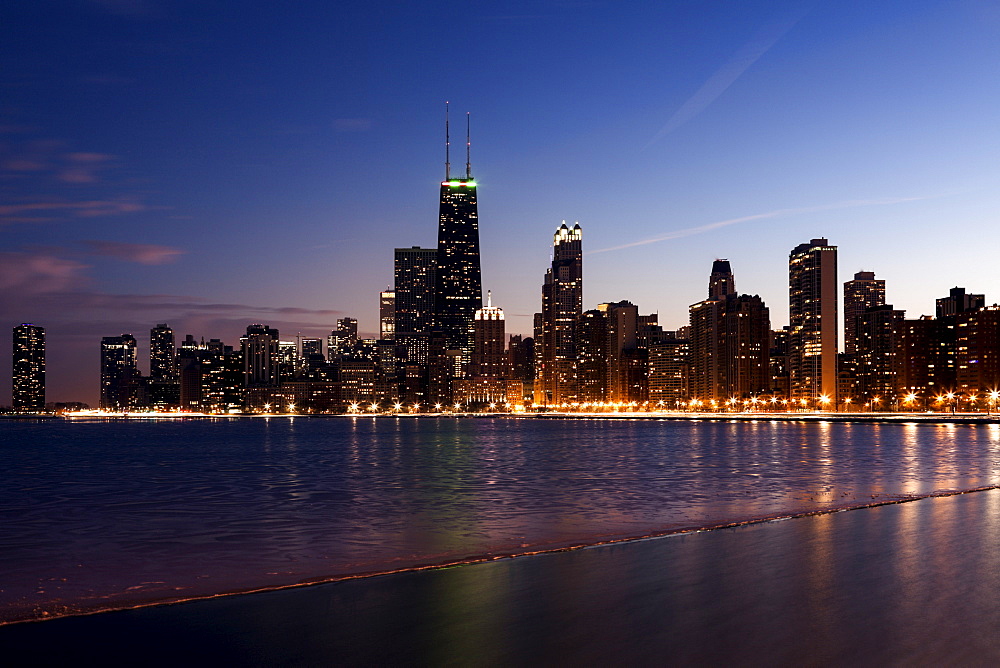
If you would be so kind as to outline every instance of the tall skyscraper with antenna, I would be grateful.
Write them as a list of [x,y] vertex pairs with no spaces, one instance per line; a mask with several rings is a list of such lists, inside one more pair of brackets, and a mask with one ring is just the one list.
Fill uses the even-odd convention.
[[474,319],[476,311],[482,307],[482,298],[477,196],[477,185],[471,173],[469,118],[467,113],[467,160],[464,178],[452,178],[450,171],[450,132],[448,114],[446,105],[446,178],[441,182],[436,272],[435,277],[435,330],[440,333],[445,350],[455,362],[454,376],[460,376],[471,355],[474,341]]

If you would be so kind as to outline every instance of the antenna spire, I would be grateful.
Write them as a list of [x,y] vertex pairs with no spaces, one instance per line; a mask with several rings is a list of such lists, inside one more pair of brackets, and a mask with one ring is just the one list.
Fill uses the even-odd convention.
[[467,112],[467,152],[466,175],[466,179],[471,179],[471,165],[470,154],[471,150],[470,131],[470,112]]
[[450,180],[450,137],[449,114],[449,102],[446,100],[446,164],[445,162],[446,170],[446,180]]

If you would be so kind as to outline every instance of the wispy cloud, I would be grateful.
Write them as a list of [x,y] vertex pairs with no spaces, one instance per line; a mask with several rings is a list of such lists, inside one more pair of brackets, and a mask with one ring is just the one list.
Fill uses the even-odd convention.
[[51,201],[26,202],[0,206],[0,224],[44,222],[63,215],[68,215],[80,218],[89,218],[146,211],[145,205],[133,199],[124,197],[107,200]]
[[70,153],[64,155],[65,164],[57,173],[56,178],[65,183],[85,184],[95,183],[99,180],[98,172],[108,167],[113,156],[105,154],[80,152],[82,153]]
[[95,255],[105,256],[148,265],[158,265],[172,262],[186,251],[179,249],[165,246],[149,244],[137,244],[120,242],[96,240],[87,240],[82,243],[87,245]]
[[587,255],[615,251],[645,245],[652,244],[699,234],[741,223],[787,216],[858,207],[898,204],[929,199],[926,195],[918,197],[894,198],[881,198],[862,200],[854,200],[818,206],[782,209],[718,221],[698,226],[677,230],[653,237],[611,247],[590,251]]
[[810,7],[805,6],[766,25],[756,34],[754,38],[735,53],[732,58],[719,69],[689,98],[678,108],[664,126],[652,137],[643,150],[647,149],[658,141],[698,115],[726,91],[740,76],[766,53],[808,13]]

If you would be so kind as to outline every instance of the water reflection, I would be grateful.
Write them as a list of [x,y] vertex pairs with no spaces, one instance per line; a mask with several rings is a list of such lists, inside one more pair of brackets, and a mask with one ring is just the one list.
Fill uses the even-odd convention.
[[151,423],[132,422],[5,424],[0,459],[0,504],[5,530],[0,537],[0,570],[8,575],[0,599],[0,618],[30,617],[48,613],[276,585],[496,554],[508,554],[871,503],[944,490],[980,487],[1000,483],[1000,433],[995,426],[704,421],[693,422],[418,419],[355,417],[340,419],[273,419]]

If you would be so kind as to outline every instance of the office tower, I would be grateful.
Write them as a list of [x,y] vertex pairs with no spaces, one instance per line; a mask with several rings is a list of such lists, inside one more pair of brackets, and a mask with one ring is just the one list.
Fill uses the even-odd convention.
[[899,342],[904,315],[904,311],[895,309],[890,305],[883,304],[869,308],[857,315],[855,330],[857,334],[856,349],[855,386],[860,399],[870,401],[877,397],[883,400],[882,406],[888,408],[898,393],[900,384],[897,379]]
[[353,318],[347,317],[338,320],[337,325],[337,334],[342,344],[352,348],[358,343],[358,321]]
[[262,324],[251,324],[247,328],[245,337],[241,337],[241,349],[244,365],[244,383],[247,388],[262,387],[276,387],[279,383],[278,344],[279,331]]
[[852,355],[857,354],[857,337],[856,328],[858,318],[867,308],[885,305],[885,280],[876,280],[874,272],[867,272],[863,271],[855,273],[853,280],[844,283],[844,327],[845,353]]
[[789,348],[788,344],[790,327],[786,326],[779,330],[771,331],[769,360],[770,386],[770,393],[787,399],[789,395]]
[[173,330],[167,324],[157,324],[150,332],[150,379],[157,380],[175,381],[177,373],[176,344]]
[[380,339],[385,340],[391,340],[394,338],[395,326],[395,292],[388,288],[380,293]]
[[18,412],[39,412],[45,410],[45,332],[43,327],[27,323],[24,323],[13,328],[13,356],[12,379],[13,383],[12,408]]
[[437,257],[437,249],[414,246],[410,248],[395,248],[394,278],[395,308],[394,324],[396,339],[406,348],[406,362],[426,365],[428,353],[428,337],[434,325],[434,303]]
[[137,340],[130,334],[123,334],[116,337],[103,337],[101,341],[101,376],[100,409],[110,411],[127,411],[142,406],[141,382],[136,363]]
[[575,379],[576,341],[575,328],[582,312],[582,229],[578,223],[570,229],[564,221],[554,234],[552,263],[545,275],[542,291],[541,331],[535,337],[537,354],[535,404],[552,405],[574,400],[576,394]]
[[709,299],[724,299],[727,295],[736,295],[735,281],[729,261],[725,259],[718,259],[714,261],[709,281]]
[[586,310],[581,314],[576,329],[576,338],[577,360],[576,365],[577,395],[578,401],[591,403],[606,401],[608,392],[608,319],[605,311],[600,309]]
[[951,289],[948,297],[936,299],[936,316],[939,318],[956,315],[962,313],[979,309],[985,306],[985,296],[982,294],[967,294],[964,288],[956,287]]
[[451,178],[449,142],[446,119],[446,179],[441,182],[435,289],[435,314],[434,329],[443,333],[445,349],[456,359],[455,366],[460,367],[468,362],[473,346],[473,324],[475,313],[482,305],[481,273],[477,200],[477,185],[471,174],[471,164],[469,158],[469,141],[467,132],[467,160],[464,178]]
[[837,400],[837,372],[836,367],[838,347],[837,314],[837,247],[829,245],[827,239],[819,238],[793,248],[789,257],[789,317],[790,321],[789,356],[790,393],[792,399],[813,402],[826,398],[828,406],[833,406]]
[[491,294],[488,292],[487,306],[476,311],[474,323],[474,347],[471,360],[470,375],[479,377],[506,378],[510,376],[505,348],[506,338],[504,313],[501,308],[492,306]]

